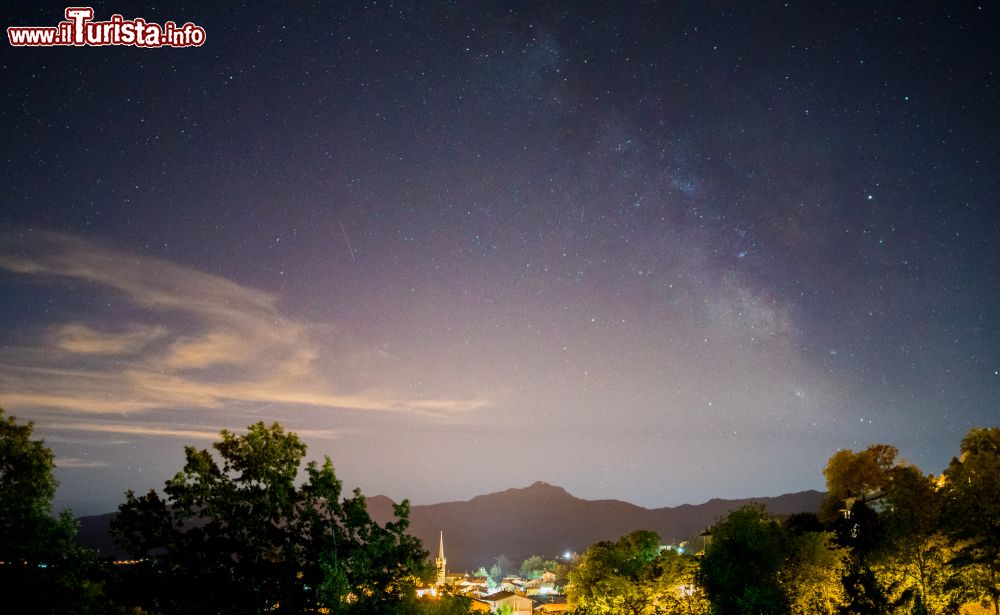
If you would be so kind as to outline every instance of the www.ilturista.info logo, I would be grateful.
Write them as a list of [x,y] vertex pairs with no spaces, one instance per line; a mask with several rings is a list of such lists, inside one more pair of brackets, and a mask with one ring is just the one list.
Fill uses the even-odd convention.
[[148,48],[169,47],[196,47],[204,44],[206,37],[205,29],[190,22],[178,27],[172,20],[163,24],[151,23],[139,18],[126,20],[119,14],[112,15],[109,21],[93,22],[94,10],[90,7],[69,7],[64,10],[65,20],[53,27],[7,27],[8,40],[12,46],[96,46],[119,45]]

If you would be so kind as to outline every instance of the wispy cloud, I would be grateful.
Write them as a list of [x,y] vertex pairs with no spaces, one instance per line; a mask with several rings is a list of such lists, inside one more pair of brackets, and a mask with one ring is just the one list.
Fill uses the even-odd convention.
[[120,354],[140,351],[151,343],[167,334],[166,328],[161,326],[150,326],[134,325],[125,331],[115,332],[104,332],[95,330],[81,323],[75,323],[58,327],[54,332],[54,343],[57,348],[71,353],[92,354]]
[[65,457],[55,459],[56,466],[61,469],[66,468],[88,468],[107,467],[111,465],[108,461],[66,457]]
[[136,424],[97,422],[67,422],[48,425],[44,429],[59,432],[67,431],[106,434],[119,434],[145,436],[168,437],[211,441],[219,439],[219,429],[214,430],[206,429],[189,429],[153,424]]
[[[0,351],[0,402],[10,408],[53,408],[81,413],[136,413],[162,408],[215,408],[258,403],[362,411],[389,411],[450,420],[489,404],[487,399],[411,398],[375,381],[376,373],[347,374],[330,349],[345,346],[334,326],[301,322],[282,313],[277,296],[234,283],[229,280],[159,259],[115,250],[68,235],[43,232],[23,232],[0,235],[0,268],[27,279],[52,284],[84,284],[87,291],[112,295],[119,310],[113,320],[95,315],[41,328],[34,340]],[[390,361],[372,351],[373,361]]]
[[[234,433],[242,433],[240,429],[217,427],[213,428],[202,426],[190,428],[162,423],[136,423],[76,421],[72,422],[57,422],[45,425],[43,429],[48,432],[62,433],[73,432],[95,433],[109,435],[113,434],[149,437],[172,437],[190,440],[216,441],[220,439],[220,432],[224,429]],[[301,437],[330,440],[355,432],[349,429],[295,429],[294,432]]]

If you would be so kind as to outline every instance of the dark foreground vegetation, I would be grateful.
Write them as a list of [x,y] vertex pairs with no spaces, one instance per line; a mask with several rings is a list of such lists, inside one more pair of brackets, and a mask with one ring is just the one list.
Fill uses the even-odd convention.
[[[296,613],[446,614],[467,612],[468,600],[459,597],[418,602],[414,588],[434,575],[420,542],[406,533],[408,505],[405,501],[396,507],[397,520],[382,526],[370,519],[363,496],[357,490],[345,496],[329,459],[301,467],[307,448],[295,434],[285,432],[280,425],[254,424],[242,436],[223,431],[212,452],[186,447],[186,464],[159,492],[139,496],[129,491],[112,526],[116,542],[135,559],[126,563],[103,561],[75,545],[75,521],[68,513],[53,519],[49,508],[56,486],[52,453],[39,441],[31,440],[32,424],[18,425],[13,417],[0,421],[0,554],[5,613],[117,613],[134,615]],[[296,483],[301,470],[305,481]]]
[[[396,520],[382,526],[372,520],[359,490],[345,495],[329,459],[302,465],[307,447],[279,425],[254,424],[242,435],[223,432],[213,452],[187,447],[185,467],[158,492],[127,493],[113,526],[116,540],[135,560],[125,563],[101,560],[75,543],[76,523],[71,514],[50,515],[55,488],[52,452],[32,436],[32,426],[0,414],[0,579],[5,613],[103,613],[129,615],[303,613],[457,614],[470,612],[470,600],[453,595],[418,600],[415,589],[435,576],[420,542],[408,535],[408,503],[396,506]],[[596,543],[571,562],[527,561],[523,568],[531,573],[554,572],[579,614],[895,614],[956,614],[963,605],[979,604],[1000,614],[1000,429],[974,429],[963,439],[960,454],[939,477],[931,476],[898,459],[895,447],[877,444],[859,452],[843,450],[831,457],[825,470],[829,495],[819,513],[777,518],[759,506],[746,506],[728,514],[687,549],[664,549],[654,532],[636,531],[614,542]]]

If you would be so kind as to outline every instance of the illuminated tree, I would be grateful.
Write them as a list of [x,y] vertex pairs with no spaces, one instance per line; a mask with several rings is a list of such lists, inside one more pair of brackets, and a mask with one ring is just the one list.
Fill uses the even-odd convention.
[[377,612],[392,615],[469,615],[473,612],[470,598],[464,596],[447,593],[439,593],[437,597],[431,598],[422,598],[402,604],[391,609],[384,606]]
[[914,466],[900,466],[892,469],[891,478],[885,493],[885,511],[882,516],[885,533],[885,544],[873,566],[874,573],[890,601],[898,606],[906,606],[911,612],[933,614],[954,612],[961,603],[957,593],[951,589],[953,570],[948,563],[952,556],[952,549],[948,540],[941,532],[942,500],[932,477],[924,475]]
[[544,572],[555,572],[558,565],[557,561],[549,560],[545,560],[541,555],[533,555],[525,560],[522,564],[520,570],[522,576],[529,579],[536,579],[541,577]]
[[499,563],[494,563],[490,569],[487,584],[491,591],[500,589],[504,578],[504,571]]
[[45,549],[47,541],[39,539],[55,528],[50,513],[52,500],[58,484],[53,475],[55,465],[52,453],[41,440],[31,440],[34,423],[18,424],[15,417],[4,417],[0,408],[0,552],[4,561],[16,561],[21,560],[38,561]]
[[1000,494],[1000,429],[971,429],[961,443],[961,457],[953,459],[943,476],[942,496],[945,528],[959,548],[955,561],[958,566],[981,570],[982,574],[975,574],[968,580],[977,582],[973,589],[982,602],[992,602],[994,613],[1000,615]]
[[698,562],[695,557],[672,550],[664,550],[654,562],[656,582],[658,588],[657,605],[665,613],[684,615],[702,615],[710,612],[710,604],[704,591],[697,582]]
[[663,588],[658,584],[658,569],[655,564],[659,554],[659,537],[655,532],[637,531],[621,538],[616,542],[600,542],[587,549],[569,575],[568,591],[570,602],[577,605],[579,613],[639,615],[654,613]]
[[398,520],[381,527],[371,519],[360,491],[341,499],[341,486],[328,457],[321,466],[311,461],[305,468],[305,484],[296,485],[296,478],[307,447],[292,433],[286,433],[279,424],[256,423],[243,436],[222,431],[222,440],[213,445],[222,465],[209,451],[187,447],[184,469],[165,484],[165,500],[153,490],[140,498],[129,492],[112,527],[119,545],[137,557],[155,556],[146,566],[148,590],[143,607],[162,613],[299,613],[327,607],[332,612],[391,612],[412,598],[414,582],[429,573],[419,541],[407,535],[408,506],[405,501],[395,509]]
[[939,533],[923,537],[920,541],[912,540],[906,547],[887,549],[871,566],[871,571],[887,604],[897,610],[909,613],[932,615],[956,613],[961,605],[964,592],[952,582],[962,579],[950,565],[953,551],[947,537]]
[[890,607],[889,600],[872,567],[882,555],[885,547],[885,531],[883,521],[878,513],[870,507],[866,499],[880,496],[889,483],[892,469],[896,466],[897,449],[891,445],[875,444],[862,451],[840,450],[831,457],[824,471],[828,493],[820,508],[821,516],[833,527],[839,545],[850,549],[851,556],[844,580],[848,603],[847,612],[863,614],[885,613]]
[[843,583],[849,557],[849,550],[835,545],[832,533],[807,531],[800,533],[791,533],[789,540],[789,557],[778,576],[789,598],[790,612],[796,615],[834,614],[848,602]]
[[838,451],[829,460],[823,472],[827,485],[827,495],[821,507],[821,511],[826,519],[832,519],[848,498],[859,498],[870,492],[882,489],[889,482],[890,471],[895,465],[898,451],[895,447],[883,444],[877,444],[857,453],[846,449]]
[[709,605],[704,593],[696,582],[697,561],[692,557],[668,549],[661,552],[658,535],[648,531],[636,531],[614,542],[601,542],[589,547],[569,573],[568,591],[570,600],[576,607],[575,612],[580,615],[647,615],[673,613],[688,615],[701,615],[709,612]]
[[542,567],[544,560],[540,555],[533,555],[522,562],[520,569],[521,576],[528,579],[536,579],[540,577],[542,573]]

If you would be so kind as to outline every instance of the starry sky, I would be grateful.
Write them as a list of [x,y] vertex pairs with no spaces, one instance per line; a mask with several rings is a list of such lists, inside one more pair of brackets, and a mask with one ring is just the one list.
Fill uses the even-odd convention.
[[[158,487],[182,466],[184,445],[208,446],[220,429],[276,420],[305,438],[311,459],[328,453],[347,486],[423,503],[459,499],[543,480],[588,499],[619,498],[650,507],[823,488],[822,468],[835,450],[888,442],[928,473],[944,470],[968,428],[1000,423],[1000,195],[998,5],[994,2],[503,2],[430,0],[426,2],[93,3],[98,21],[113,14],[203,26],[208,39],[199,49],[13,48],[4,41],[0,103],[0,406],[35,425],[57,455],[57,506],[89,514],[114,510],[125,490]],[[56,25],[65,4],[24,2],[4,15],[4,26]]]

